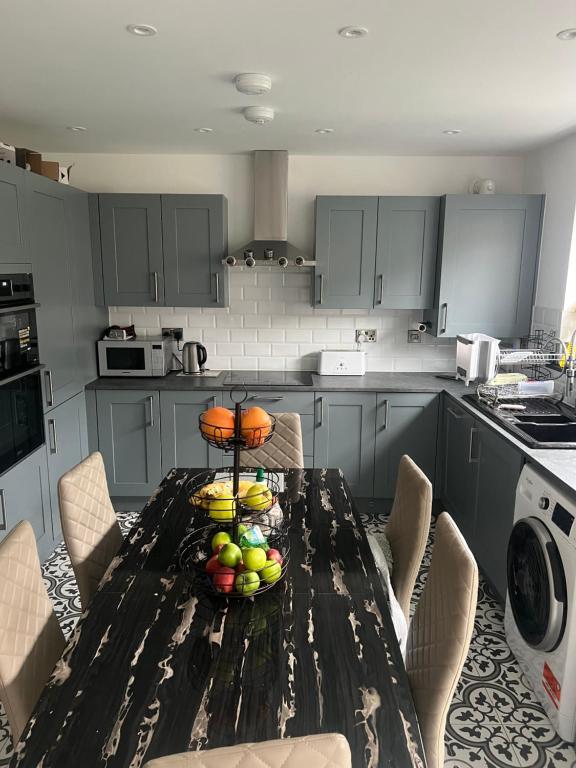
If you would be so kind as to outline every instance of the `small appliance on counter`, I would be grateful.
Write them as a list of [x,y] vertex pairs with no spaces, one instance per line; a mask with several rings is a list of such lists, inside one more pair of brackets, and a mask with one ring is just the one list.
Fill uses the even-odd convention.
[[323,375],[340,375],[359,376],[364,375],[366,371],[365,352],[361,350],[324,350],[319,353],[318,374]]
[[470,334],[462,334],[457,336],[456,378],[465,382],[467,387],[471,381],[488,381],[492,379],[496,372],[500,340],[481,333],[474,333]]
[[135,339],[121,340],[103,339],[97,342],[99,372],[99,376],[138,377],[156,377],[165,376],[170,370],[172,355],[172,339],[168,337],[157,337],[144,340]]
[[182,349],[182,375],[201,375],[205,373],[204,366],[207,360],[207,352],[205,347],[200,343],[196,341],[191,341],[185,343]]

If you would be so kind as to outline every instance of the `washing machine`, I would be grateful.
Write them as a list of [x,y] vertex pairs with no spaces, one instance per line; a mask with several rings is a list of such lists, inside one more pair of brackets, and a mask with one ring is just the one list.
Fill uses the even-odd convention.
[[576,501],[528,464],[523,469],[517,487],[513,530],[509,539],[507,560],[508,588],[505,612],[505,629],[508,642],[558,733],[565,740],[573,743],[576,739],[576,572]]

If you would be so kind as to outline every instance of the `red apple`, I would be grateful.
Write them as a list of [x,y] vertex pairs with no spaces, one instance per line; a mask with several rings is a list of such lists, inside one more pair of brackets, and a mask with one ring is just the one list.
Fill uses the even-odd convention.
[[223,566],[219,564],[219,569],[213,576],[213,584],[216,590],[220,592],[227,593],[231,592],[233,590],[236,574],[235,570],[229,567]]
[[282,565],[283,561],[283,558],[280,552],[277,549],[271,548],[267,551],[267,560],[273,560]]
[[207,562],[205,568],[206,573],[211,575],[215,573],[222,568],[218,560],[218,554],[214,554]]
[[245,565],[243,561],[240,561],[236,567],[236,573],[241,573],[246,571],[247,570]]

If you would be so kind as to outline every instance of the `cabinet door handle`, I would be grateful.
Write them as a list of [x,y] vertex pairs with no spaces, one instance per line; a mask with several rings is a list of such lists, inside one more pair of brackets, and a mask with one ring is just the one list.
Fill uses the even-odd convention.
[[320,281],[319,296],[319,304],[323,304],[324,296],[324,275],[321,273],[319,276]]
[[0,531],[5,531],[7,527],[6,518],[6,511],[5,502],[4,489],[0,489],[0,511],[1,515],[0,524]]
[[447,327],[447,322],[448,304],[444,302],[441,306],[443,314],[443,320],[440,331],[438,332],[443,335],[446,331]]
[[318,427],[322,427],[323,426],[324,418],[324,397],[320,397],[318,400],[320,407],[320,415],[318,423]]
[[215,278],[216,296],[216,300],[215,298],[216,303],[219,303],[220,299],[220,294],[219,277],[219,273],[215,273]]
[[473,456],[473,450],[475,439],[474,441],[475,435],[479,432],[479,428],[475,427],[470,428],[469,449],[469,463],[478,463],[481,457],[477,456]]
[[383,302],[383,293],[384,287],[383,278],[383,274],[378,275],[379,284],[378,295],[377,304],[381,305]]
[[49,442],[50,452],[52,454],[57,454],[58,450],[57,443],[57,438],[55,424],[55,419],[48,419]]
[[54,404],[53,386],[52,375],[51,370],[47,369],[45,372],[45,380],[47,389],[46,396],[47,406],[53,406]]
[[150,407],[150,420],[149,425],[151,428],[154,427],[155,423],[154,414],[154,399],[153,395],[149,395],[151,396],[148,396],[148,400]]
[[389,400],[385,400],[384,402],[383,400],[384,408],[384,421],[380,429],[383,431],[387,429],[388,427],[389,422],[390,404]]
[[462,413],[458,413],[447,406],[446,409],[448,413],[456,419],[461,419],[466,417],[466,414]]
[[152,271],[153,287],[153,296],[154,294],[153,302],[158,303],[159,292],[158,285],[158,273],[159,272],[155,271],[153,273]]
[[257,395],[253,395],[247,398],[248,401],[254,401],[256,400],[264,402],[279,402],[284,400],[284,396],[273,396],[265,397],[267,396],[262,397]]

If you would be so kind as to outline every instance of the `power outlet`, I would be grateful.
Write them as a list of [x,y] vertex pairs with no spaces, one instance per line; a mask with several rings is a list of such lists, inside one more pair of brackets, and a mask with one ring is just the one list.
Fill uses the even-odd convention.
[[369,343],[375,343],[377,333],[376,329],[356,329],[355,336],[356,342]]
[[410,343],[421,343],[422,340],[420,331],[416,330],[408,330],[407,337],[407,342]]
[[162,337],[172,337],[176,341],[181,341],[183,338],[183,328],[179,328],[177,327],[173,328],[169,327],[164,327],[161,329]]

